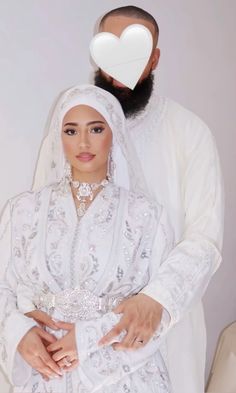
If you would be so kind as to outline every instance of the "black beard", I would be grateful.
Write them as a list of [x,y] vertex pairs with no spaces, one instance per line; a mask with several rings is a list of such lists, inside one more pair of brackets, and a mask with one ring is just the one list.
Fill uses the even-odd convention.
[[154,76],[151,71],[148,76],[135,86],[136,87],[132,90],[126,87],[117,87],[113,86],[112,81],[108,81],[103,75],[100,69],[95,72],[94,81],[95,85],[109,92],[117,98],[121,105],[124,112],[126,118],[132,117],[143,111],[148,103],[151,96],[153,90],[154,80]]

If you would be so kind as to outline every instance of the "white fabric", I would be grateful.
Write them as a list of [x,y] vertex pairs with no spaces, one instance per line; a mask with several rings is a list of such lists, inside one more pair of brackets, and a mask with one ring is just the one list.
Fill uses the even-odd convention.
[[153,198],[165,207],[174,230],[177,246],[171,253],[166,262],[158,271],[157,277],[142,291],[160,302],[168,311],[171,317],[171,321],[166,339],[168,348],[167,357],[168,367],[174,393],[204,393],[204,374],[206,345],[205,326],[201,300],[209,281],[221,262],[221,256],[220,252],[222,245],[224,204],[223,199],[223,185],[218,156],[214,140],[211,133],[205,124],[196,116],[176,103],[168,99],[160,97],[154,94],[144,112],[135,118],[128,120],[128,127],[129,135],[137,151],[149,191]]
[[[18,383],[22,379],[29,378],[30,374],[27,364],[24,361],[19,354],[15,358],[18,344],[27,331],[37,324],[36,323],[19,312],[16,305],[16,296],[13,295],[17,288],[17,277],[11,262],[13,258],[12,239],[12,227],[10,205],[8,202],[1,219],[0,230],[0,252],[1,258],[0,281],[0,333],[0,363],[5,373],[8,374],[9,379],[12,384]],[[21,364],[21,373],[13,377],[13,373],[8,371],[13,369],[15,364]]]
[[[161,206],[155,208],[142,196],[131,193],[112,184],[100,192],[82,219],[78,221],[73,199],[70,191],[65,192],[63,184],[56,183],[34,192],[25,193],[11,200],[3,214],[1,229],[2,244],[9,246],[0,250],[6,272],[0,282],[0,300],[1,308],[0,321],[2,325],[0,363],[11,382],[19,386],[14,388],[14,392],[29,393],[72,393],[76,392],[125,393],[129,390],[133,392],[142,393],[147,389],[151,393],[170,393],[168,374],[161,354],[158,349],[161,343],[157,336],[145,347],[135,352],[117,352],[110,347],[98,347],[98,340],[118,322],[121,317],[109,311],[101,316],[97,311],[91,320],[76,320],[76,335],[80,364],[78,369],[59,380],[55,379],[45,382],[40,375],[24,363],[16,351],[16,344],[24,334],[25,321],[33,322],[23,315],[16,321],[15,316],[18,307],[24,312],[24,307],[34,309],[34,301],[42,291],[46,294],[50,292],[57,293],[68,288],[78,287],[88,290],[98,296],[105,295],[126,297],[139,292],[165,260],[172,246],[172,236],[165,213]],[[40,308],[50,314],[55,319],[70,321],[56,308],[52,308]],[[13,257],[7,264],[10,249]],[[63,332],[57,331],[52,333],[59,337]],[[13,334],[18,337],[11,342]],[[11,339],[7,339],[10,331]],[[15,363],[10,361],[15,358]]]
[[[136,190],[146,189],[140,165],[125,129],[125,120],[118,102],[110,94],[92,86],[80,86],[70,89],[61,96],[54,110],[48,133],[42,146],[36,173],[34,186],[36,190],[22,194],[9,202],[2,216],[0,232],[2,265],[0,281],[0,322],[1,326],[0,355],[0,363],[12,383],[16,386],[14,392],[35,393],[49,392],[54,393],[94,392],[125,393],[130,390],[142,393],[147,387],[150,393],[170,393],[171,389],[165,363],[159,347],[165,348],[165,342],[156,335],[146,347],[134,353],[116,352],[110,346],[106,348],[98,348],[97,341],[118,322],[120,317],[109,311],[103,315],[94,314],[94,318],[88,321],[76,319],[76,334],[80,365],[78,369],[61,380],[53,380],[47,383],[22,360],[17,350],[17,346],[23,336],[35,323],[23,315],[35,308],[35,300],[41,292],[55,294],[63,290],[77,287],[88,290],[98,296],[108,295],[125,297],[139,292],[157,273],[158,268],[165,260],[173,245],[172,232],[167,222],[164,211],[160,205],[154,207],[142,194],[134,194],[121,186]],[[70,189],[63,179],[64,159],[61,140],[61,128],[63,115],[72,107],[81,104],[90,105],[100,112],[108,122],[113,132],[114,158],[116,167],[114,181],[99,193],[83,217],[78,221],[75,207]],[[44,309],[57,319],[69,320],[56,308]],[[53,332],[60,337],[64,332]]]
[[[215,143],[209,130],[199,118],[172,101],[153,96],[145,112],[128,123],[129,136],[125,135],[125,141],[126,157],[130,157],[128,164],[132,189],[144,189],[145,185],[139,165],[142,167],[147,187],[151,197],[165,206],[174,229],[177,245],[166,261],[157,271],[157,275],[152,275],[152,281],[143,291],[159,301],[166,309],[171,317],[171,325],[166,330],[167,351],[161,347],[163,357],[166,359],[174,393],[204,393],[205,329],[201,299],[209,281],[221,261],[220,249],[222,244],[223,218],[222,180]],[[60,149],[54,144],[56,135],[52,132],[43,147],[35,180],[35,187],[60,180],[63,169],[63,154],[59,155]],[[54,146],[55,157],[62,159],[57,163],[47,159],[49,151],[48,146]],[[133,150],[130,156],[126,154],[134,145],[141,162],[136,160]],[[5,233],[4,224],[1,233]],[[128,186],[126,180],[123,185]],[[132,143],[126,143],[130,139]],[[120,131],[125,129],[121,126]]]

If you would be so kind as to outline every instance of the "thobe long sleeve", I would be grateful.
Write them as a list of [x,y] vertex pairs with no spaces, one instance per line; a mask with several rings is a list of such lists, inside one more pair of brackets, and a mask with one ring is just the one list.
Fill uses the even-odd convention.
[[[98,347],[98,341],[116,325],[120,321],[121,315],[110,312],[100,318],[88,321],[80,321],[76,322],[76,336],[78,353],[80,365],[79,370],[81,379],[85,385],[89,388],[91,392],[96,391],[103,386],[114,384],[122,378],[138,369],[147,363],[149,358],[156,353],[156,356],[161,356],[157,351],[161,342],[159,337],[160,329],[158,329],[156,333],[146,346],[138,350],[130,352],[128,351],[114,351],[111,345],[102,347]],[[165,259],[173,246],[173,239],[172,232],[169,226],[165,212],[162,211],[158,226],[156,237],[152,249],[155,256],[155,261],[158,260],[159,265]],[[145,232],[144,239],[141,243],[137,254],[137,258],[142,258],[143,253],[151,246],[145,239],[146,232]],[[149,273],[150,277],[156,273],[157,266],[153,265],[149,262]],[[120,341],[123,334],[113,340],[113,342]]]
[[28,318],[18,311],[16,300],[17,277],[13,269],[12,260],[14,258],[12,250],[12,241],[11,210],[10,203],[8,203],[2,215],[0,226],[0,255],[1,259],[0,278],[0,360],[0,364],[12,384],[19,385],[23,384],[31,376],[31,368],[23,359],[17,351],[17,347],[22,338],[26,333],[30,329],[37,324],[33,320]]
[[[88,322],[84,321],[77,323],[76,332],[78,353],[80,365],[79,366],[79,371],[81,379],[86,387],[92,392],[100,389],[104,386],[114,384],[122,379],[122,378],[140,368],[147,363],[150,357],[156,353],[160,345],[160,341],[157,334],[152,338],[145,347],[139,349],[131,352],[127,351],[115,351],[111,345],[98,348],[98,340],[120,321],[121,316],[111,312],[106,314],[102,318]],[[122,334],[121,336],[113,340],[113,342],[120,341]],[[160,356],[159,352],[156,356]]]
[[171,319],[169,327],[178,322],[190,308],[200,301],[211,278],[221,262],[220,250],[222,245],[223,221],[223,201],[222,180],[218,156],[214,141],[210,132],[203,123],[198,121],[197,127],[193,124],[188,124],[185,133],[190,128],[193,132],[189,135],[182,133],[183,140],[179,140],[179,144],[182,148],[179,153],[182,164],[182,198],[184,209],[184,228],[182,238],[159,269],[157,274],[141,292],[157,300],[169,312]]

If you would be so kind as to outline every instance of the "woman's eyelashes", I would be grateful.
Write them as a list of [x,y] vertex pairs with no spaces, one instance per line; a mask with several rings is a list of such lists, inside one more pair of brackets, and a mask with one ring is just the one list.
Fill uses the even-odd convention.
[[98,126],[96,127],[91,128],[90,132],[93,133],[97,133],[95,134],[99,133],[98,134],[103,132],[104,128],[105,127]]
[[70,136],[76,135],[77,133],[78,132],[74,129],[68,128],[69,129],[65,129],[64,132],[66,134]]
[[[97,126],[93,127],[89,129],[88,130],[89,133],[97,134],[101,134],[104,130],[105,128],[100,126]],[[70,136],[76,135],[80,133],[79,130],[74,129],[70,128],[66,128],[65,130],[64,128],[64,133],[65,133]]]

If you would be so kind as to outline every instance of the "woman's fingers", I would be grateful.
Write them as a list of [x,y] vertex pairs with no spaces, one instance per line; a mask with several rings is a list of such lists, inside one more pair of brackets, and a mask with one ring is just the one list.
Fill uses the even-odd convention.
[[54,341],[54,342],[47,346],[47,351],[50,352],[54,352],[59,350],[63,347],[62,346],[61,340],[57,340],[59,341]]
[[60,328],[57,326],[57,322],[52,319],[48,314],[40,310],[35,310],[33,311],[25,314],[25,315],[31,318],[32,318],[41,325],[47,326],[48,327],[54,330],[58,330]]
[[60,370],[60,374],[58,374],[51,369],[51,368],[47,366],[43,360],[38,357],[36,360],[36,366],[35,368],[39,373],[44,375],[44,377],[49,379],[56,378],[60,378],[63,374]]
[[47,351],[42,341],[44,339],[48,342],[53,342],[57,339],[51,335],[38,327],[34,327],[29,330],[21,340],[17,347],[19,352],[26,362],[33,368],[42,374],[48,377],[62,376],[63,375],[59,367],[56,363],[50,356]]
[[74,328],[74,323],[70,323],[59,321],[56,322],[57,327],[61,329],[70,331],[71,330]]
[[47,352],[46,350],[41,352],[40,357],[42,361],[46,367],[48,369],[49,369],[55,374],[59,376],[61,376],[63,375],[60,368],[57,364],[50,356]]
[[64,370],[67,372],[70,372],[77,368],[79,365],[79,360],[77,359],[75,361],[74,359],[71,363],[71,366],[64,366],[63,369]]
[[59,339],[55,342],[50,344],[47,348],[48,352],[54,352],[58,351],[63,348],[70,352],[73,351],[77,351],[76,347],[75,330],[75,325],[73,324],[67,323],[63,323],[63,325],[68,325],[69,331],[60,339]]
[[58,366],[66,372],[68,372],[73,371],[77,366],[78,368],[79,362],[78,358],[73,360],[68,362],[68,360],[66,360],[66,357],[62,359],[58,362],[57,361]]
[[[75,343],[73,342],[74,336],[73,331],[68,332],[64,337],[59,340],[49,333],[38,327],[34,327],[25,335],[18,346],[19,351],[23,357],[31,366],[33,368],[39,372],[45,380],[62,377],[65,371],[71,371],[78,366],[77,351],[75,348]],[[43,342],[49,343],[48,350],[47,350]],[[50,352],[55,352],[51,358]]]
[[54,343],[57,342],[57,339],[52,335],[44,330],[40,328],[38,328],[38,334],[40,337],[42,339],[50,343]]
[[68,360],[67,361],[67,357],[64,357],[64,358],[57,362],[58,366],[62,369],[65,368],[65,370],[72,365],[72,362]]
[[54,354],[53,353],[52,359],[56,362],[60,361],[62,359],[68,355],[67,351],[66,351],[62,349],[62,350],[59,351]]

